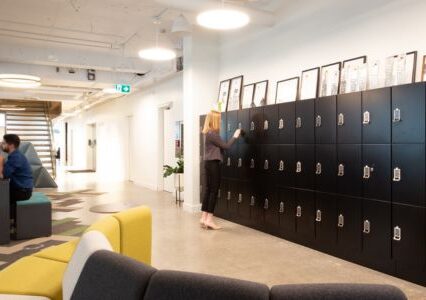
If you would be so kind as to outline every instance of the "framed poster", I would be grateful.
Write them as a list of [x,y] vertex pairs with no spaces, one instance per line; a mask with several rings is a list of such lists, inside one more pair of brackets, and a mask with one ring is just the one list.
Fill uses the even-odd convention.
[[293,78],[292,78],[280,81],[277,82],[276,91],[275,104],[280,103],[296,101],[297,99],[299,88],[299,77],[295,77]]
[[368,89],[375,89],[381,87],[380,81],[381,63],[379,59],[368,64],[368,85],[367,83]]
[[320,96],[328,96],[335,95],[338,93],[339,89],[340,79],[340,75],[341,63],[340,62],[327,65],[321,67],[320,92]]
[[263,106],[267,105],[266,96],[267,98],[268,82],[270,81],[266,80],[264,81],[263,81],[255,83],[254,92],[254,98],[253,100],[254,104],[256,107]]
[[367,56],[365,55],[363,56],[362,56],[346,60],[343,61],[343,68],[345,68],[357,66],[364,64],[365,64],[367,60]]
[[242,108],[250,108],[254,106],[253,100],[254,98],[254,90],[255,84],[248,84],[250,85],[245,85],[243,88],[243,93]]
[[417,51],[411,51],[413,52],[404,53],[397,55],[391,56],[386,58],[385,65],[385,86],[390,86],[410,83],[415,82],[415,78],[417,55]]
[[229,98],[228,102],[227,111],[238,110],[240,109],[241,105],[241,94],[243,82],[243,76],[240,76],[230,79],[230,83]]
[[302,76],[300,94],[300,100],[315,98],[318,96],[318,88],[319,74],[320,68],[318,67],[316,68],[311,69],[303,71],[302,72]]
[[422,81],[426,81],[426,55],[423,56],[422,69]]
[[219,91],[218,102],[219,110],[223,113],[226,109],[228,101],[229,96],[230,80],[225,80],[220,82]]

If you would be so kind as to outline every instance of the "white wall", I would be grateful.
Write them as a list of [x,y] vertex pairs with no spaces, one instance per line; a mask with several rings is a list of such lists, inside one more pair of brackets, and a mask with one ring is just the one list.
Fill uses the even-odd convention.
[[[169,113],[169,127],[168,132],[173,132],[174,122],[183,118],[182,97],[182,74],[178,73],[172,77],[134,94],[95,107],[75,117],[67,119],[69,126],[69,132],[74,131],[73,160],[73,168],[86,169],[86,145],[87,141],[86,130],[86,124],[97,123],[97,173],[100,179],[113,181],[126,180],[128,176],[128,143],[127,139],[128,133],[128,116],[133,115],[133,151],[134,159],[132,163],[133,171],[133,180],[136,184],[155,189],[162,184],[160,175],[162,171],[161,167],[163,163],[159,153],[164,150],[159,148],[161,136],[158,131],[159,108],[162,104],[172,102],[172,107]],[[174,140],[171,135],[169,142],[174,144]],[[169,157],[167,161],[174,161],[174,157]]]

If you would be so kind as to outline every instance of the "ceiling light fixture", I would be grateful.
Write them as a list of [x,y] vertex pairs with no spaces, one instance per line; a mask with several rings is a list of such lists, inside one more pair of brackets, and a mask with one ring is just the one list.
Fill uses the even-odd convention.
[[155,17],[154,19],[154,23],[157,27],[156,29],[156,33],[155,37],[156,41],[155,47],[140,50],[138,54],[140,58],[148,60],[157,61],[164,61],[171,60],[175,58],[176,58],[176,53],[174,50],[167,48],[159,46],[159,31],[158,26],[160,23],[159,17]]
[[226,9],[224,6],[224,1],[222,1],[222,8],[218,9],[214,9],[205,11],[201,13],[197,16],[197,23],[202,26],[210,29],[219,30],[231,30],[240,28],[246,26],[250,21],[250,17],[244,12],[233,9]]
[[114,88],[104,88],[102,91],[103,93],[108,94],[118,94],[119,92]]
[[0,74],[0,87],[17,88],[36,88],[40,86],[41,84],[40,80],[41,81],[40,77],[30,75],[18,74]]

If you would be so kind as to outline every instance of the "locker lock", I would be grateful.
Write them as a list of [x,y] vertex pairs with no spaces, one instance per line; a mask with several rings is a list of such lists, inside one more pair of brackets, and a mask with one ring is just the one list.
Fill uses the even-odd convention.
[[227,165],[228,167],[231,166],[231,159],[229,156],[227,159]]
[[316,219],[314,219],[318,222],[321,222],[322,218],[322,214],[321,210],[318,209],[316,212]]
[[263,125],[264,128],[262,129],[267,130],[269,129],[269,124],[268,120],[265,120],[264,123],[264,127]]
[[301,206],[297,206],[296,209],[296,217],[301,217],[302,215],[302,207]]
[[238,129],[242,130],[240,129],[242,129],[242,124],[240,121],[238,124]]
[[250,123],[250,131],[254,131],[255,129],[255,125],[253,121]]
[[395,108],[397,109],[394,109],[393,114],[393,122],[396,123],[401,121],[401,112],[399,108]]
[[364,165],[363,172],[363,178],[365,179],[369,179],[371,176],[371,172],[375,171],[374,170],[374,168],[370,167],[367,165],[365,167]]
[[264,169],[267,170],[269,169],[269,162],[270,161],[266,160],[264,162]]
[[240,157],[238,160],[238,168],[241,168],[242,166],[242,160]]
[[284,120],[281,118],[279,121],[279,126],[278,127],[280,130],[284,128]]
[[251,196],[250,201],[250,206],[254,206],[255,204],[255,197],[253,196]]
[[253,169],[255,168],[255,163],[254,159],[251,159],[250,162],[250,168]]
[[269,207],[269,201],[266,197],[264,204],[264,208],[266,211]]
[[343,126],[344,124],[344,115],[343,113],[339,113],[338,116],[338,126]]
[[280,171],[284,171],[284,162],[285,161],[281,160],[280,159],[279,166],[278,170]]
[[280,214],[284,213],[284,202],[280,202],[279,213],[282,213]]
[[321,127],[322,121],[322,119],[320,115],[317,115],[315,121],[315,127]]
[[370,118],[370,113],[367,111],[366,110],[363,114],[363,124],[366,125],[370,124],[371,119]]
[[301,117],[297,117],[296,120],[296,128],[301,128],[302,126],[302,118]]
[[343,164],[339,164],[338,167],[338,173],[337,175],[341,177],[345,175],[344,174],[345,168]]
[[319,161],[316,165],[316,169],[315,173],[316,175],[320,175],[322,172],[322,166],[320,162]]
[[363,226],[363,231],[365,234],[369,234],[370,232],[370,222],[369,220],[365,220]]
[[393,180],[394,182],[398,182],[401,181],[401,169],[397,167],[395,169],[394,167],[393,174]]
[[393,240],[398,241],[400,241],[402,237],[402,232],[400,227],[399,226],[395,226],[393,232]]
[[221,198],[221,189],[218,190],[217,198]]
[[299,160],[296,164],[296,173],[301,173],[302,171],[302,164]]
[[341,213],[338,217],[338,227],[342,227],[340,228],[344,227],[344,217]]
[[227,199],[228,201],[231,200],[231,193],[229,190],[227,193]]
[[227,127],[228,132],[232,131],[231,130],[231,124],[229,123],[228,122]]
[[242,203],[243,201],[242,195],[243,194],[239,193],[238,198],[238,203]]

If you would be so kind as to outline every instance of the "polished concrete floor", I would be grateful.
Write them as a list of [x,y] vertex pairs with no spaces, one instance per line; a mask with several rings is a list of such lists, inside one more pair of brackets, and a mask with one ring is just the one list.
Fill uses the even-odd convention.
[[292,283],[369,283],[392,284],[402,289],[410,299],[426,299],[426,288],[378,272],[266,234],[223,220],[217,220],[224,229],[215,231],[201,229],[198,222],[200,215],[188,213],[176,205],[172,193],[157,192],[126,183],[97,182],[95,174],[67,174],[60,177],[58,191],[69,191],[87,188],[104,193],[98,196],[88,198],[82,203],[76,205],[77,209],[70,212],[55,212],[53,217],[78,217],[83,224],[89,224],[105,215],[89,211],[91,207],[108,203],[124,203],[131,206],[144,205],[151,207],[153,215],[153,266],[162,269],[173,269],[213,274],[261,282],[270,285]]

